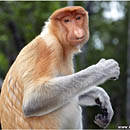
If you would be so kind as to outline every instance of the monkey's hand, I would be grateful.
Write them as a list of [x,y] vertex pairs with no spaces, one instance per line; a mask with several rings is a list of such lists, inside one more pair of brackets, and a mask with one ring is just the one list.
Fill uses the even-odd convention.
[[74,73],[74,77],[76,84],[81,83],[78,85],[83,86],[84,89],[85,87],[87,91],[88,88],[89,87],[102,84],[106,81],[110,79],[114,79],[114,80],[118,79],[120,73],[120,69],[119,65],[115,60],[111,59],[107,60],[103,59],[101,59],[98,63],[87,68],[75,74]]
[[119,64],[114,60],[112,59],[107,60],[103,59],[101,59],[95,66],[95,70],[97,73],[97,78],[101,76],[102,76],[100,82],[99,80],[99,84],[101,84],[105,82],[106,80],[110,79],[114,79],[115,80],[119,78],[120,70]]
[[103,93],[98,97],[100,98],[95,99],[95,102],[101,107],[102,113],[101,114],[97,114],[95,117],[95,119],[94,123],[103,128],[109,127],[108,126],[110,123],[114,113],[110,102],[109,95],[108,97],[107,93]]
[[109,123],[110,123],[113,116],[113,112],[114,113],[111,105],[109,96],[108,95],[103,88],[97,87],[95,86],[91,88],[86,91],[83,95],[79,96],[79,104],[81,105],[92,106],[96,105],[100,106],[100,107],[102,111],[102,113],[95,116],[95,120],[94,122],[99,126],[103,128],[104,128],[108,127]]

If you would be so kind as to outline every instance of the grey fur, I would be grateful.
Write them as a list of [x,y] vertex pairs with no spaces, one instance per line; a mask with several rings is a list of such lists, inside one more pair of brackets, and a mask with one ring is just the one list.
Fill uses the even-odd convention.
[[[30,90],[31,94],[29,95],[28,93],[24,93],[23,104],[23,111],[26,117],[36,116],[40,116],[48,114],[66,106],[71,104],[72,102],[73,101],[78,104],[77,99],[77,97],[84,93],[88,90],[94,86],[99,85],[112,78],[114,78],[118,79],[120,72],[118,63],[112,59],[107,60],[103,59],[102,59],[95,65],[93,65],[79,72],[75,73],[71,75],[53,78],[41,87],[38,87],[37,91]],[[109,120],[111,120],[113,113],[109,99],[109,97],[101,88],[100,90],[96,88],[99,91],[97,92],[93,89],[91,89],[92,100],[97,96],[108,110],[110,114],[109,115]],[[103,98],[105,94],[105,101],[103,100],[102,102],[102,96]],[[27,99],[25,98],[28,97]]]

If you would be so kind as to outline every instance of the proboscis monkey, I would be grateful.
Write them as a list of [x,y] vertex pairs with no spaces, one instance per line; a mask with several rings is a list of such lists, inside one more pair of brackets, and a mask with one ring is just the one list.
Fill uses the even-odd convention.
[[82,129],[82,118],[80,105],[99,105],[103,110],[103,114],[98,114],[95,118],[95,123],[101,127],[106,128],[109,124],[112,118],[113,114],[113,109],[112,109],[109,97],[105,91],[102,88],[95,86],[103,83],[107,80],[113,78],[113,77],[117,79],[119,75],[119,66],[117,62],[112,59],[107,60],[103,59],[96,64],[89,67],[79,72],[75,73],[74,72],[72,59],[74,54],[80,52],[80,48],[86,43],[89,37],[88,14],[85,9],[79,6],[73,6],[71,7],[66,7],[55,11],[50,17],[48,21],[40,34],[26,46],[21,50],[14,63],[11,67],[4,81],[2,88],[0,106],[1,123],[3,129],[60,129]]

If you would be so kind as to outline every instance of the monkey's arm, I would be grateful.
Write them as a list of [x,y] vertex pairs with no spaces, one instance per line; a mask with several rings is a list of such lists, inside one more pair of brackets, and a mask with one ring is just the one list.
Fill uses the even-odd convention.
[[59,108],[68,103],[73,98],[79,95],[89,88],[89,87],[101,84],[105,82],[107,80],[114,77],[117,78],[118,78],[119,74],[119,68],[118,63],[113,60],[106,60],[104,59],[100,61],[95,65],[91,66],[86,69],[74,74],[66,76],[54,78],[45,83],[33,84],[32,84],[24,90],[23,105],[23,111],[26,117],[35,116],[39,116],[47,114],[54,111]]
[[101,127],[106,128],[109,124],[110,123],[113,116],[113,112],[114,114],[111,104],[110,99],[108,95],[103,88],[102,88],[95,86],[93,87],[88,89],[83,95],[79,96],[79,104],[81,105],[92,106],[97,105],[101,107],[102,111],[102,113],[97,115],[96,117],[95,115],[95,120],[94,122]]

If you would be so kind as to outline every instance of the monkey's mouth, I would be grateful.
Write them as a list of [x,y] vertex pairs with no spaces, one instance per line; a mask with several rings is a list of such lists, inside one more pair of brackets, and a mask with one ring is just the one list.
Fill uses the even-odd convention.
[[79,38],[76,38],[76,40],[83,40],[85,38],[83,37]]
[[78,45],[84,42],[85,41],[85,37],[80,37],[82,38],[76,38],[71,40],[72,45]]
[[83,37],[79,37],[81,38],[76,38],[76,40],[83,40],[85,38]]

